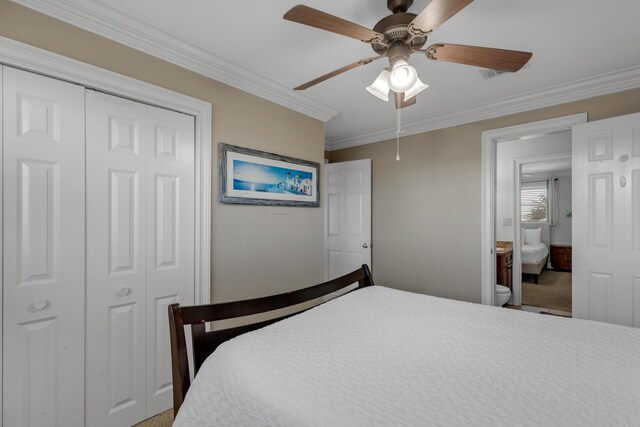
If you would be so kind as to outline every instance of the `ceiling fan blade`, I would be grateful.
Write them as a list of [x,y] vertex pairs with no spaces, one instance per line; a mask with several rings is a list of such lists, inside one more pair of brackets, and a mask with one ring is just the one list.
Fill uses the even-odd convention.
[[308,88],[331,78],[345,72],[362,65],[365,65],[378,59],[383,58],[383,56],[377,56],[363,59],[338,69],[319,77],[306,83],[294,88],[294,90],[304,90]]
[[310,26],[356,39],[368,43],[375,41],[383,42],[384,38],[381,34],[367,28],[343,19],[309,7],[304,5],[297,5],[287,11],[283,17],[284,19]]
[[429,47],[426,51],[427,57],[431,59],[462,64],[470,65],[504,71],[515,72],[521,69],[529,60],[532,56],[532,52],[526,52],[500,49],[451,44],[437,44]]
[[473,1],[474,0],[432,0],[414,19],[408,26],[409,31],[413,33],[424,34],[433,31]]
[[414,96],[405,102],[404,97],[404,93],[400,93],[394,92],[395,103],[396,109],[401,109],[415,104],[417,100],[415,99],[418,97]]

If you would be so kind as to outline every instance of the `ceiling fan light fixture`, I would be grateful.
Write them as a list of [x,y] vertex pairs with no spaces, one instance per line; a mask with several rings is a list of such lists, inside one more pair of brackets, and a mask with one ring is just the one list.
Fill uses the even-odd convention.
[[418,78],[416,69],[404,60],[400,59],[394,63],[388,78],[388,83],[391,90],[398,93],[406,91],[414,86]]
[[415,84],[409,89],[404,92],[404,99],[405,101],[410,99],[429,87],[429,85],[425,84],[418,78],[417,77]]
[[370,93],[384,101],[389,101],[388,93],[390,89],[388,84],[388,80],[390,72],[388,69],[384,69],[378,76],[374,82],[369,86],[366,87],[366,90],[370,92]]

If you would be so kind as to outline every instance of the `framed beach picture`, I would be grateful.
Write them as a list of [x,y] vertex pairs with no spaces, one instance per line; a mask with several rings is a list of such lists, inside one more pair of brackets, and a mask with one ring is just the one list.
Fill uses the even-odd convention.
[[219,203],[273,205],[319,207],[319,175],[320,167],[319,163],[312,162],[241,147],[220,143],[218,148],[219,174]]

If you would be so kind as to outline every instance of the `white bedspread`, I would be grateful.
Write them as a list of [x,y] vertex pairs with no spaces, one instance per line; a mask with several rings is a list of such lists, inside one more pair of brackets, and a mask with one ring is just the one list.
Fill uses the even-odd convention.
[[498,425],[629,426],[640,426],[640,330],[597,322],[562,318],[437,298],[375,286],[357,291],[263,329],[240,336],[222,345],[202,366],[175,421],[175,427],[232,426],[494,426]]
[[543,258],[549,254],[549,251],[547,247],[544,243],[534,244],[535,245],[526,244],[522,245],[521,254],[521,262],[526,263],[536,264],[540,262]]

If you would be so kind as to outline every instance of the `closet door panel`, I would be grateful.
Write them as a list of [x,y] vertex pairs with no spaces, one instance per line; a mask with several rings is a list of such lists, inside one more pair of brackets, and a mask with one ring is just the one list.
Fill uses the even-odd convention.
[[3,420],[5,426],[82,426],[84,422],[84,279],[85,231],[84,212],[85,194],[84,177],[84,91],[83,87],[6,67],[3,71],[3,238],[3,313],[4,317],[3,356]]
[[194,303],[194,130],[194,117],[154,107],[147,106],[147,141],[148,145],[147,180],[149,187],[147,194],[147,202],[149,217],[147,237],[148,247],[147,258],[147,335],[148,343],[147,382],[148,414],[152,415],[172,407],[172,384],[167,313],[168,305],[178,302],[189,305]]
[[87,400],[87,426],[122,426],[134,424],[146,418],[146,306],[147,254],[146,250],[147,214],[146,195],[148,191],[146,171],[147,154],[146,131],[146,105],[91,91],[86,91],[87,147]]

